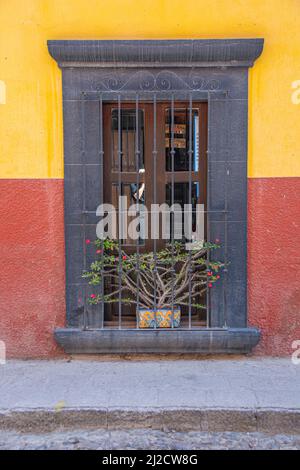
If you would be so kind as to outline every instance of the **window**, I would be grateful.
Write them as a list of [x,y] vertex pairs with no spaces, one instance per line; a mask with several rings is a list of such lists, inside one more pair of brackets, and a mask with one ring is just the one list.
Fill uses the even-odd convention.
[[[247,327],[247,157],[248,70],[262,51],[263,39],[235,39],[229,40],[119,41],[48,41],[49,52],[63,70],[65,194],[66,277],[67,328],[57,329],[55,333],[58,342],[69,352],[102,352],[249,352],[259,339],[259,330]],[[105,313],[101,305],[87,307],[86,298],[90,294],[82,280],[82,272],[94,257],[84,241],[95,238],[95,228],[97,224],[96,210],[101,201],[115,202],[119,195],[127,195],[129,203],[173,202],[183,206],[188,199],[194,205],[199,201],[204,204],[206,214],[205,235],[208,240],[220,240],[222,247],[218,256],[227,266],[221,281],[209,294],[206,303],[208,309],[204,329],[200,318],[193,324],[183,311],[183,317],[189,320],[180,328],[157,328],[153,330],[132,327],[132,312],[121,301],[117,310]],[[159,237],[155,243],[144,236],[142,231],[135,243],[127,236],[122,238],[122,243],[129,251],[143,253],[161,246],[166,242]],[[171,219],[171,235],[181,224],[181,220]],[[112,316],[117,316],[116,327],[105,328],[105,322],[112,322]],[[139,214],[141,227],[147,228],[145,219]]]

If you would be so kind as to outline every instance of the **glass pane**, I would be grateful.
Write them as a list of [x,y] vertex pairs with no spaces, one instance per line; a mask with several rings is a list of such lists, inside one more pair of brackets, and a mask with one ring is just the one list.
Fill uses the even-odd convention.
[[[136,147],[136,113],[135,109],[123,109],[121,112],[121,149],[122,153],[121,158],[121,171],[126,172],[136,172],[136,153],[135,155]],[[119,171],[118,148],[118,109],[112,109],[112,171],[116,172]],[[138,138],[139,152],[140,150],[139,159],[139,163],[138,167],[140,172],[144,172],[144,115],[142,110],[139,110],[138,121],[139,133]]]
[[[175,233],[182,233],[182,239],[184,239],[184,229],[183,225],[184,221],[184,205],[189,203],[189,182],[175,182],[174,185],[174,199],[173,203],[178,205],[182,208],[181,217],[175,217],[176,224],[175,229]],[[191,198],[192,208],[191,206],[192,214],[192,231],[194,232],[196,229],[196,206],[199,202],[200,186],[198,182],[192,182],[192,191]],[[166,186],[166,202],[171,208],[172,202],[172,184],[168,183]],[[178,222],[179,224],[181,220],[181,227],[178,227]],[[172,224],[171,226],[171,234],[173,231]]]
[[[129,246],[136,245],[138,239],[140,244],[143,245],[145,240],[145,231],[146,227],[145,220],[145,216],[143,210],[145,203],[145,183],[143,182],[139,184],[139,190],[137,191],[137,183],[122,183],[121,188],[121,196],[126,197],[120,201],[119,198],[119,188],[118,184],[112,184],[112,205],[115,207],[117,216],[117,231],[119,224],[119,201],[122,205],[121,209],[123,216],[120,220],[124,231],[124,236],[122,236],[122,245]],[[130,206],[135,206],[135,210],[140,212],[140,216],[127,214]],[[136,206],[138,202],[140,205]]]
[[[174,203],[179,204],[183,208],[184,204],[189,204],[189,182],[174,182]],[[193,208],[194,210],[196,208],[196,204],[199,203],[199,182],[192,182],[192,195],[191,199]],[[171,205],[171,196],[172,186],[170,182],[166,186],[166,200],[167,204]]]
[[[174,171],[189,171],[189,112],[188,108],[174,109],[174,139],[173,143],[175,152],[174,157]],[[192,171],[198,171],[199,167],[199,114],[197,109],[192,109],[192,143],[191,148],[192,152]],[[171,153],[172,145],[171,110],[167,109],[165,113],[165,144],[166,166],[166,171],[172,171],[172,160]]]

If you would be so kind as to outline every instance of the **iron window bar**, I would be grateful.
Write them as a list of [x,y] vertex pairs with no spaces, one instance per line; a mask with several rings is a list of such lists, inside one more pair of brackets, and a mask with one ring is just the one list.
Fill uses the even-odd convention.
[[[207,152],[207,175],[208,173],[207,182],[207,200],[206,204],[207,212],[210,213],[210,179],[209,175],[210,171],[210,155],[208,149]],[[207,287],[206,294],[206,327],[210,326],[210,295],[209,290]],[[210,117],[211,109],[211,95],[209,91],[208,93],[208,123],[212,122],[211,121]],[[207,133],[208,143],[208,148],[210,147],[209,144],[211,137],[210,126],[208,125]],[[210,240],[210,223],[208,220],[207,227],[207,240]],[[208,250],[207,258],[208,264],[210,261],[210,254]]]
[[[122,227],[121,225],[123,219],[119,216],[118,235],[118,290],[119,294],[118,307],[118,326],[120,330],[122,327],[122,294],[121,290],[122,276],[122,270],[121,255],[122,257],[121,240]],[[117,149],[118,157],[118,190],[119,202],[118,204],[119,214],[122,209],[120,206],[120,198],[122,191],[122,182],[121,178],[122,164],[122,152],[121,141],[122,137],[121,132],[122,132],[121,125],[121,95],[118,95],[118,151]]]
[[[156,99],[156,93],[153,96],[153,147],[152,151],[153,163],[153,203],[156,208],[157,196],[157,153],[158,155],[157,146],[157,134],[156,136],[157,130],[156,128],[157,124],[157,120],[156,116],[157,112],[156,105],[157,104]],[[157,268],[157,242],[156,237],[154,237],[153,244],[154,271],[154,328],[157,329]]]
[[171,99],[171,149],[170,153],[171,155],[171,188],[171,219],[170,221],[171,225],[171,253],[172,265],[171,270],[172,282],[171,305],[171,328],[174,328],[174,298],[175,276],[175,272],[174,249],[174,237],[175,227],[174,204],[174,182],[175,184],[174,177],[175,177],[174,172],[174,158],[175,154],[174,139],[174,95],[172,92]]
[[[192,204],[192,159],[193,155],[192,144],[192,108],[193,104],[192,99],[192,95],[190,95],[189,104],[189,147],[188,151],[189,161],[189,179],[188,183],[189,187],[189,194],[188,198],[189,206],[189,210],[191,210]],[[191,261],[191,250],[189,250],[188,274],[189,279],[188,284],[189,293],[188,310],[188,315],[189,329],[193,328],[192,327],[191,310],[192,310],[191,301],[191,293],[192,289],[191,280],[191,268],[192,270]],[[188,223],[192,224],[192,220]],[[192,214],[190,216],[192,219]]]
[[[140,159],[139,136],[139,98],[137,93],[136,97],[135,110],[135,147],[136,169],[136,207],[137,211],[136,214],[139,220],[139,228],[140,226],[139,234],[141,234],[140,204],[140,198],[139,194],[140,180],[139,175],[140,177]],[[137,312],[139,312],[139,307],[140,303],[139,301],[140,291],[139,293],[140,285],[140,236],[138,236],[136,243],[136,256],[137,294],[137,299],[136,304]],[[139,314],[136,315],[137,328],[139,328]]]
[[[84,103],[92,97],[92,101],[97,97],[99,104],[99,158],[102,163],[102,172],[100,176],[103,182],[103,158],[104,154],[103,141],[103,102],[105,93],[85,92],[81,103],[82,129],[81,152],[83,159],[83,191],[82,212],[83,244],[83,269],[87,268],[86,230],[88,214],[94,214],[94,211],[88,211],[86,204],[86,169],[85,114]],[[227,179],[229,168],[227,163],[226,169],[225,196],[224,210],[210,210],[210,197],[209,178],[207,178],[207,207],[203,212],[207,215],[215,213],[224,214],[224,262],[227,263],[228,256],[227,247],[228,213],[227,188]],[[156,178],[157,156],[157,94],[152,92],[152,98],[150,102],[153,106],[153,146],[152,150],[153,162],[153,203],[156,204],[157,198],[157,182]],[[189,143],[187,152],[189,157],[188,178],[188,202],[192,204],[192,177],[193,143],[192,133],[193,125],[193,95],[190,91],[188,109],[189,135]],[[114,100],[117,100],[118,132],[118,194],[122,196],[122,113],[121,94],[113,93]],[[210,297],[208,288],[206,296],[206,326],[193,326],[192,322],[191,283],[191,253],[189,253],[188,273],[189,277],[188,327],[181,326],[175,329],[187,330],[192,329],[201,329],[210,327]],[[137,195],[140,182],[139,168],[140,162],[139,119],[139,101],[147,92],[143,91],[141,96],[135,92],[135,153],[136,175]],[[122,293],[121,289],[122,277],[122,251],[120,234],[121,228],[119,224],[118,231],[118,248],[119,252],[118,263],[118,285],[119,289],[118,312],[118,329],[139,329],[139,315],[136,316],[136,328],[122,327]],[[174,118],[175,106],[174,93],[172,93],[170,101],[171,105],[171,177],[171,206],[174,205],[174,189],[175,183],[174,158],[175,154],[174,139]],[[222,284],[224,304],[224,325],[215,329],[226,327],[227,309],[226,286],[228,269],[225,265],[224,278]],[[174,206],[171,214],[171,246],[172,268],[172,279],[174,283],[174,218]],[[101,271],[102,282],[101,287],[101,302],[102,316],[100,328],[110,328],[104,325],[104,316],[105,302],[104,297],[105,281],[105,274]],[[228,92],[219,90],[207,93],[208,113],[210,113],[211,95],[217,96],[221,94],[226,96],[226,120],[228,124],[228,108],[227,104]],[[85,283],[84,293],[83,329],[88,329],[87,288]],[[155,237],[153,241],[154,263],[154,273],[157,269],[157,245]],[[157,303],[156,280],[154,286],[154,308],[155,328],[157,327],[156,322]],[[172,290],[171,328],[174,329],[174,284]],[[136,243],[137,265],[137,275],[139,279],[139,238]],[[210,223],[207,219],[207,240],[210,240]],[[137,214],[140,218],[139,198],[136,199]],[[207,171],[210,171],[209,151],[207,151]],[[137,311],[139,307],[139,283],[138,281],[137,298]],[[101,256],[102,262],[104,249],[102,240]],[[210,138],[210,129],[208,125],[208,142]],[[130,93],[126,91],[127,99]],[[228,142],[226,142],[226,150],[228,147]],[[210,260],[208,251],[207,259]],[[176,102],[178,98],[176,93]],[[123,209],[119,207],[119,211]]]
[[[100,177],[101,187],[103,187],[104,178],[103,177],[103,159],[104,155],[103,140],[103,104],[102,95],[100,95],[99,106],[99,152],[98,154],[100,163],[101,173]],[[105,328],[104,327],[104,311],[105,307],[104,298],[104,289],[105,279],[103,266],[104,260],[104,241],[102,236],[101,243],[101,254],[100,258],[101,262],[101,279],[102,279],[100,288],[101,292],[101,313],[100,317],[101,325],[101,329]]]

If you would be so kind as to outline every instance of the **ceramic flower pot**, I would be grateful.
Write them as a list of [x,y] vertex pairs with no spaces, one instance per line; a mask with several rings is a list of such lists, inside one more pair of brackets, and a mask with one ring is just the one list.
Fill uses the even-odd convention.
[[[172,328],[172,308],[158,308],[156,311],[156,322],[155,319],[155,311],[150,309],[146,309],[140,308],[137,313],[139,321],[139,327],[142,328],[159,328]],[[179,327],[180,325],[181,314],[180,307],[174,306],[173,325],[174,328]]]

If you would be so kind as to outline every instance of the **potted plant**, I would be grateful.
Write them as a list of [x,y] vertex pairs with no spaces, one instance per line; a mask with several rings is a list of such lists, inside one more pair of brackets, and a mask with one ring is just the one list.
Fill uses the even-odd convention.
[[[199,303],[199,297],[220,278],[220,268],[224,265],[217,261],[209,261],[207,255],[209,251],[219,247],[218,243],[206,243],[196,250],[186,251],[184,243],[175,242],[156,252],[139,253],[129,254],[119,247],[116,241],[108,239],[102,240],[98,239],[94,242],[96,249],[96,259],[90,264],[90,269],[84,272],[83,276],[91,286],[96,286],[102,283],[104,278],[106,285],[110,286],[103,295],[99,294],[91,294],[88,301],[93,305],[103,301],[107,303],[115,303],[119,301],[121,295],[122,303],[138,305],[137,313],[140,328],[159,328],[180,327],[181,307],[190,305],[199,308],[206,308],[205,305]],[[137,300],[137,290],[139,295]]]

